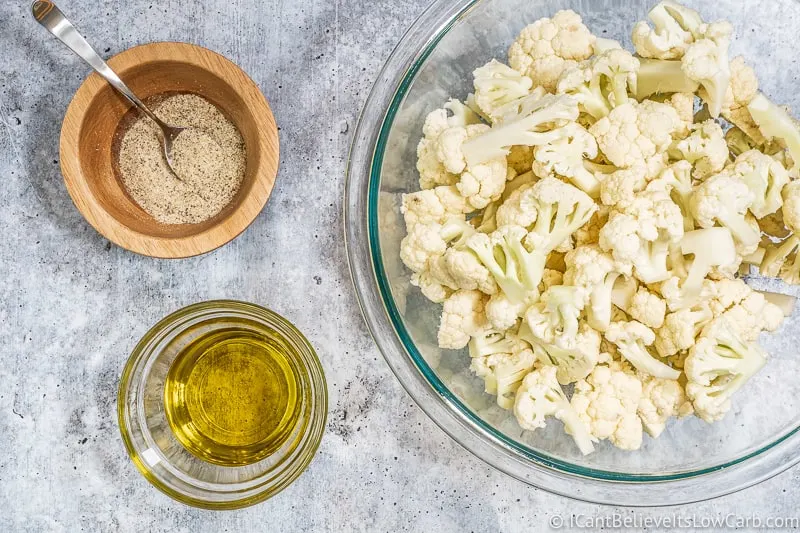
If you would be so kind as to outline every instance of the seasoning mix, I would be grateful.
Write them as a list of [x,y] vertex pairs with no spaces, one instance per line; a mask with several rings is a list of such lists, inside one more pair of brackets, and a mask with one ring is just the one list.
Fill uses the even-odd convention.
[[139,116],[123,134],[119,146],[118,164],[122,182],[134,201],[156,220],[165,224],[190,224],[203,222],[219,213],[234,197],[240,188],[246,168],[246,151],[243,138],[234,124],[215,106],[200,96],[192,94],[180,94],[167,97],[152,105],[153,112],[166,123],[189,127],[174,140],[172,151],[174,174],[167,165],[161,147],[158,127],[147,117]]

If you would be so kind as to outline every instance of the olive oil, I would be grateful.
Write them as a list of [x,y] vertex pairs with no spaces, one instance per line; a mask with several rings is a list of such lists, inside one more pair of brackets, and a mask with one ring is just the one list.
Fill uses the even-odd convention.
[[221,466],[241,466],[258,462],[277,450],[289,437],[300,418],[302,396],[299,376],[284,345],[276,342],[268,335],[249,329],[231,327],[202,335],[187,345],[177,356],[167,373],[164,390],[164,402],[167,419],[173,433],[182,446],[198,458]]

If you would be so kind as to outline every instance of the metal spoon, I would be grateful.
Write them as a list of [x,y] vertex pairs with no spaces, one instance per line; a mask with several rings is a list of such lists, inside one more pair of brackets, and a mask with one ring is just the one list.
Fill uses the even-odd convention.
[[35,0],[31,7],[34,18],[38,22],[88,64],[114,88],[123,95],[147,116],[157,124],[161,132],[160,138],[166,163],[174,175],[180,179],[174,168],[171,154],[173,143],[180,133],[188,128],[169,125],[161,120],[139,99],[79,33],[54,3],[48,0]]

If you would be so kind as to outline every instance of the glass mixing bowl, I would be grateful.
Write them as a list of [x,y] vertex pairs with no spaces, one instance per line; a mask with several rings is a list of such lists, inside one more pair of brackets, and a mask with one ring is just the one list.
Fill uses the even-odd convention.
[[[631,50],[629,32],[635,21],[644,19],[654,0],[437,0],[410,28],[385,65],[367,101],[355,134],[348,169],[345,206],[346,234],[351,271],[366,322],[392,370],[422,409],[455,440],[492,466],[541,489],[588,501],[625,505],[666,505],[702,500],[735,491],[772,477],[800,460],[800,379],[800,361],[796,349],[800,325],[795,315],[775,334],[763,336],[761,343],[772,354],[768,365],[735,397],[732,411],[720,422],[711,426],[694,417],[672,421],[660,439],[646,438],[640,452],[622,452],[604,441],[591,456],[581,456],[557,420],[537,432],[523,432],[511,414],[496,407],[493,398],[483,393],[483,383],[471,375],[467,353],[438,349],[435,336],[442,307],[425,300],[409,282],[410,275],[399,259],[399,244],[406,231],[399,210],[401,194],[418,190],[415,150],[426,114],[453,96],[463,99],[471,89],[471,72],[493,57],[504,59],[509,45],[524,25],[562,9],[573,8],[596,35],[620,40]],[[714,2],[687,1],[708,20],[726,18],[736,29],[731,58],[742,53],[755,68],[763,91],[777,101],[798,108],[800,98],[794,90],[794,42],[800,19],[800,5],[794,0],[721,0]],[[772,280],[754,278],[753,285],[795,295],[798,291]]]

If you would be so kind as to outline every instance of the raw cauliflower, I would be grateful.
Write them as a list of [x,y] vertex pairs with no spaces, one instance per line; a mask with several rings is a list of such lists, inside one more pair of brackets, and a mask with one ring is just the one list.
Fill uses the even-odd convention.
[[[493,58],[474,69],[465,101],[452,99],[426,116],[416,154],[420,191],[404,194],[391,219],[382,216],[379,227],[384,233],[403,216],[407,232],[400,244],[400,257],[411,273],[403,283],[417,286],[426,299],[443,305],[437,340],[441,348],[469,351],[469,366],[498,404],[493,411],[512,410],[520,428],[531,431],[544,427],[548,416],[559,419],[585,455],[602,439],[624,450],[640,449],[644,432],[656,439],[671,420],[692,414],[710,423],[728,413],[732,395],[768,361],[757,341],[762,333],[775,332],[795,308],[793,296],[755,291],[747,285],[755,274],[800,285],[800,125],[787,109],[761,94],[755,72],[742,57],[728,58],[734,27],[727,21],[705,22],[699,13],[672,0],[659,1],[631,33],[636,55],[616,41],[595,38],[574,11],[560,11],[525,27],[509,49],[508,65]],[[385,254],[391,242],[382,239]]]
[[606,364],[597,365],[587,377],[575,384],[574,392],[570,403],[580,419],[588,426],[591,434],[599,440],[608,439],[617,447],[626,450],[638,450],[642,443],[642,422],[637,413],[642,396],[642,383],[625,363],[610,362]]
[[631,304],[625,311],[634,319],[653,329],[661,328],[664,323],[666,311],[666,302],[656,294],[650,291],[645,287],[640,287],[631,300]]
[[674,159],[689,161],[693,166],[693,177],[699,181],[722,170],[728,162],[729,151],[723,130],[717,122],[713,119],[691,126],[691,134],[687,137],[676,142],[671,150]]
[[551,18],[543,18],[524,28],[509,49],[508,56],[510,66],[533,80],[534,85],[541,86],[551,92],[555,91],[558,80],[564,70],[592,56],[596,38],[582,22],[581,17],[572,10],[559,11]]
[[678,381],[655,378],[651,376],[642,376],[642,396],[637,411],[645,430],[651,437],[656,438],[660,436],[666,427],[666,422],[673,417],[686,417],[694,412],[693,406],[686,396],[684,388]]
[[461,349],[467,346],[472,336],[486,326],[486,319],[484,309],[487,298],[484,294],[478,291],[466,291],[462,290],[456,292],[445,300],[438,334],[439,347],[453,349]]
[[596,139],[601,151],[610,162],[620,168],[629,168],[637,164],[643,164],[649,158],[666,149],[672,141],[672,134],[682,127],[682,122],[675,109],[669,105],[648,100],[641,103],[629,102],[612,110],[609,115],[596,122],[589,130]]

